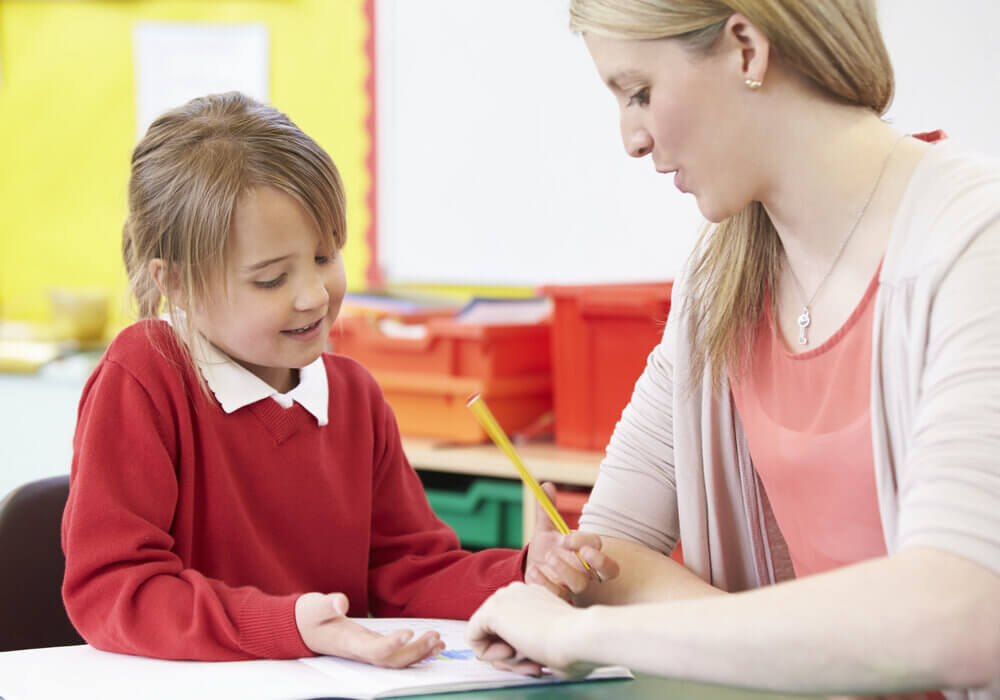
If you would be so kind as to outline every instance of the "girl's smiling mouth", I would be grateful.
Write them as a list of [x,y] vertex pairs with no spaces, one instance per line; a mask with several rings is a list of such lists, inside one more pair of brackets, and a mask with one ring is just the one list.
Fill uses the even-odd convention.
[[323,318],[321,318],[308,325],[295,329],[280,331],[285,334],[296,335],[303,335],[317,329]]

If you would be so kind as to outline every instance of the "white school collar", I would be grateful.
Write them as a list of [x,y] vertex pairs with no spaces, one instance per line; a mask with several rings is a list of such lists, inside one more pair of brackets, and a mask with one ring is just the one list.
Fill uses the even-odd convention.
[[[280,393],[213,345],[200,332],[194,331],[194,342],[188,343],[192,357],[209,387],[224,410],[228,414],[260,400],[270,398],[287,410],[295,401],[316,418],[318,425],[325,426],[328,422],[329,385],[322,356],[299,370],[299,383],[287,393]],[[160,316],[163,320],[172,325],[170,313]]]

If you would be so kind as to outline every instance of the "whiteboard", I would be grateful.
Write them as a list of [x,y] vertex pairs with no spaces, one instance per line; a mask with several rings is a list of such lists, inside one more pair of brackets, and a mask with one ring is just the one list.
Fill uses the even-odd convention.
[[[671,178],[656,174],[650,159],[630,159],[622,149],[615,100],[599,79],[580,37],[568,31],[568,0],[376,0],[377,262],[384,280],[401,283],[526,285],[655,280],[674,277],[694,243],[702,220],[693,197],[675,191]],[[1000,64],[1000,48],[989,34],[1000,18],[1000,4],[989,0],[883,0],[880,5],[883,28],[897,74],[897,97],[887,116],[899,128],[910,132],[944,128],[954,140],[1000,157],[1000,133],[992,126],[1000,99],[993,69]]]

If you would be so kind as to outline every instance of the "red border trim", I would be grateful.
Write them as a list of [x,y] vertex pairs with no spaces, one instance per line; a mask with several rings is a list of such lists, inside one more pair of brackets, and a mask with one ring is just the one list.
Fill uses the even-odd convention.
[[366,158],[366,162],[370,180],[367,196],[367,204],[369,211],[369,225],[365,235],[370,257],[366,273],[366,280],[369,286],[374,289],[381,288],[383,281],[378,262],[377,221],[377,173],[376,169],[377,159],[376,84],[376,47],[375,0],[364,0],[364,12],[368,27],[365,43],[365,50],[368,60],[369,68],[365,83],[365,89],[368,99],[368,111],[365,121],[365,126],[369,141],[369,148]]

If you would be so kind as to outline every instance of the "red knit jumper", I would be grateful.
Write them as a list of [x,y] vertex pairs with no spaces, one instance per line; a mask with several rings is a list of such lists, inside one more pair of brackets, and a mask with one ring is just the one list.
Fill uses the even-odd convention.
[[497,550],[471,553],[460,550],[456,535],[432,513],[418,478],[403,453],[395,419],[371,375],[351,358],[323,355],[329,386],[329,425],[323,426],[297,403],[286,410],[268,398],[227,414],[203,391],[165,322],[150,320],[127,328],[114,340],[83,390],[75,436],[70,493],[62,525],[66,565],[63,595],[71,620],[89,644],[104,650],[172,659],[227,660],[310,656],[296,628],[294,602],[303,592],[343,592],[349,598],[351,616],[411,616],[467,618],[492,591],[522,576],[523,551]]

